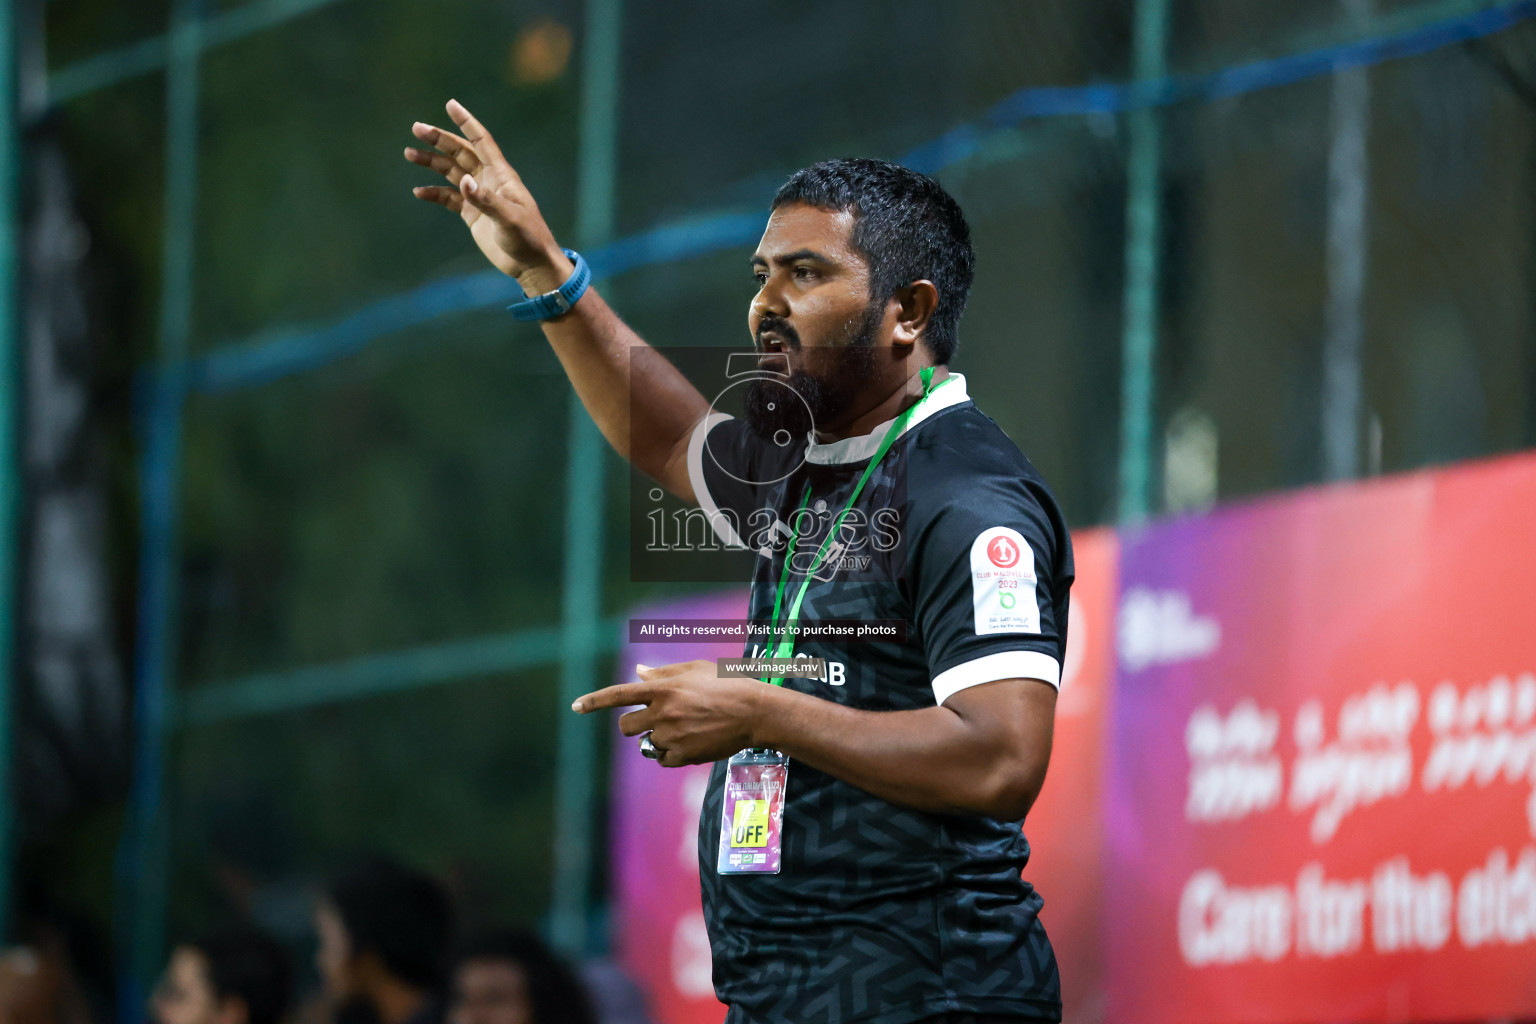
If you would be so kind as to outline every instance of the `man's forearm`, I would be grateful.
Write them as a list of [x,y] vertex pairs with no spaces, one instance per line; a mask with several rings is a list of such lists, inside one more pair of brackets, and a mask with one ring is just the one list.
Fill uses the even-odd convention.
[[1045,684],[1030,680],[1007,680],[976,689],[999,688],[988,694],[974,693],[957,708],[948,706],[902,711],[865,711],[778,687],[761,692],[753,744],[777,749],[804,763],[891,802],[935,813],[977,814],[1010,821],[1022,818],[1040,790],[1049,756],[1055,693]]
[[[707,413],[708,403],[701,394],[666,358],[651,348],[612,311],[595,288],[590,288],[567,314],[543,322],[544,332],[572,383],[580,400],[610,444],[634,465],[686,498],[692,497],[685,475],[679,477],[673,458],[695,424]],[[519,277],[525,290],[533,295],[557,288],[571,270],[562,253],[560,262]]]

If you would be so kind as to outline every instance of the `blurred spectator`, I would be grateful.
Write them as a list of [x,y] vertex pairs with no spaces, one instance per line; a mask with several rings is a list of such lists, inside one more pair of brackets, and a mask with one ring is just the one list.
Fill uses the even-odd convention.
[[103,953],[90,922],[34,893],[22,893],[15,934],[17,946],[0,951],[0,1024],[89,1024],[106,1016],[101,1010],[100,984],[109,978]]
[[451,979],[449,1024],[598,1024],[591,999],[577,975],[532,932],[504,929],[485,932],[459,946]]
[[155,1024],[280,1024],[288,1011],[292,985],[292,969],[285,951],[274,941],[252,928],[239,928],[219,932],[176,948],[150,1002]]
[[71,1006],[66,998],[67,976],[58,963],[42,956],[31,947],[17,947],[0,952],[0,1024],[73,1024],[77,1019],[83,1022],[89,1019],[64,1011]]
[[379,856],[361,859],[331,881],[316,908],[315,923],[318,939],[316,962],[336,1024],[437,1024],[441,1019],[440,995],[452,928],[451,904],[443,888],[432,878]]

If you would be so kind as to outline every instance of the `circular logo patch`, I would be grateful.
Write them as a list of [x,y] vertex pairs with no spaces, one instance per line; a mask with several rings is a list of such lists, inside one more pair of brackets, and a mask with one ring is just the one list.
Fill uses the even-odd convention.
[[1011,568],[1019,561],[1019,550],[1016,544],[1004,536],[997,536],[987,546],[987,554],[992,563],[1001,568]]

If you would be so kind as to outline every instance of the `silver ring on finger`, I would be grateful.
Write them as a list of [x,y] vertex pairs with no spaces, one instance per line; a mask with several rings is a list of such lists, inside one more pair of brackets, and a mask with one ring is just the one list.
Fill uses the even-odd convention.
[[664,748],[660,748],[653,742],[651,733],[647,732],[639,739],[639,748],[641,755],[649,759],[659,761],[666,752]]

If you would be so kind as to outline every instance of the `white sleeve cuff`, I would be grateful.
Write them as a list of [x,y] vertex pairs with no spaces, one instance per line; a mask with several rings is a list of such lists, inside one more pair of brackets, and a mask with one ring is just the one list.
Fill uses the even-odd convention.
[[717,424],[733,418],[727,414],[713,413],[700,420],[691,434],[687,458],[687,468],[689,481],[699,508],[705,512],[711,527],[718,539],[729,549],[745,549],[746,545],[739,536],[729,516],[723,515],[709,491],[703,470],[704,446],[708,434]]
[[1060,689],[1060,665],[1054,657],[1040,652],[1028,651],[1008,651],[981,657],[946,670],[933,678],[932,685],[937,705],[942,705],[949,697],[966,688],[1002,679],[1023,678],[1040,680]]

